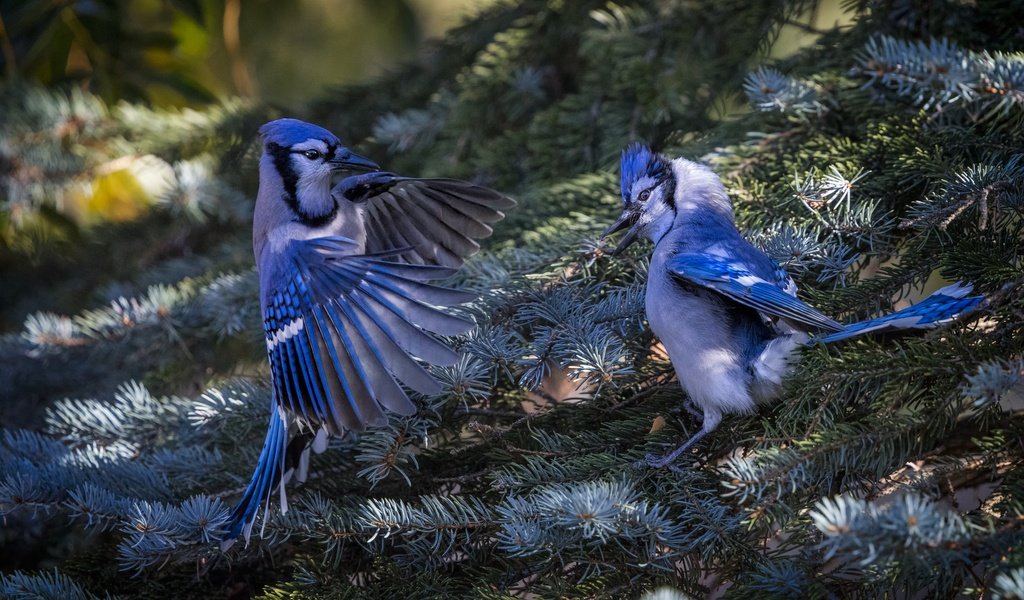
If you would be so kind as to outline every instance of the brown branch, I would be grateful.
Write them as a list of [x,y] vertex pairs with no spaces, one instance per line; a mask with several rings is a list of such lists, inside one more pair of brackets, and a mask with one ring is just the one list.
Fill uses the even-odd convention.
[[8,78],[12,78],[17,74],[16,55],[5,25],[2,15],[0,15],[0,50],[2,50],[5,64],[5,73]]
[[224,7],[223,28],[223,40],[231,63],[232,77],[235,88],[240,95],[252,98],[255,94],[255,85],[250,75],[240,47],[240,26],[241,0],[227,0]]

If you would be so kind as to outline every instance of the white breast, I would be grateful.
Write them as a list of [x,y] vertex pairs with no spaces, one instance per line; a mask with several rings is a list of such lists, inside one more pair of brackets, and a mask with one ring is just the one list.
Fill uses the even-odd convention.
[[693,401],[704,410],[706,415],[750,412],[755,407],[748,388],[749,376],[739,349],[730,329],[730,322],[721,304],[711,299],[710,293],[695,292],[682,287],[664,266],[672,252],[667,248],[656,248],[651,263],[646,299],[648,321],[668,353],[681,384]]

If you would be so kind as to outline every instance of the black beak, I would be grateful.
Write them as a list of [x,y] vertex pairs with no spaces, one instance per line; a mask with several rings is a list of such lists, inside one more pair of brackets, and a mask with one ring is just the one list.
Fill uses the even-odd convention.
[[632,226],[616,247],[610,254],[615,257],[636,241],[638,236],[639,224],[638,225],[639,214],[627,210],[622,213],[619,219],[606,229],[602,235],[602,239],[625,228]]
[[350,169],[376,171],[380,170],[380,166],[372,161],[345,149],[339,149],[338,153],[329,162],[335,170]]

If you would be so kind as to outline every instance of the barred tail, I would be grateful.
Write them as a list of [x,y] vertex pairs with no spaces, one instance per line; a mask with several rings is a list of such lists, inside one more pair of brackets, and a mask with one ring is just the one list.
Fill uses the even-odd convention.
[[829,343],[873,332],[892,330],[919,329],[933,328],[951,322],[984,302],[984,296],[967,296],[973,289],[970,284],[962,284],[958,282],[940,289],[914,305],[884,316],[847,325],[841,331],[813,339],[811,343]]
[[286,411],[275,403],[273,408],[266,438],[250,483],[232,513],[232,522],[227,535],[222,542],[222,550],[229,548],[241,534],[248,544],[256,517],[261,507],[267,509],[275,486],[279,488],[281,509],[282,513],[287,512],[287,500],[284,487],[292,473],[292,466],[298,461],[300,481],[305,479],[305,471],[308,464],[309,434],[299,435],[289,442],[289,424],[291,420]]

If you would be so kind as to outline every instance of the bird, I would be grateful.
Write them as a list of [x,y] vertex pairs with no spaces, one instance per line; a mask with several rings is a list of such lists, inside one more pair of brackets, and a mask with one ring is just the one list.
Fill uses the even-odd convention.
[[[271,495],[278,494],[282,513],[288,512],[286,485],[292,476],[303,482],[308,472],[310,452],[323,453],[330,437],[386,424],[387,414],[410,415],[417,410],[405,388],[424,394],[437,394],[442,387],[422,365],[453,365],[460,356],[433,335],[452,336],[468,332],[474,322],[443,310],[472,300],[475,295],[427,283],[451,276],[480,246],[475,240],[486,237],[515,201],[486,187],[452,179],[404,177],[380,170],[376,163],[349,150],[326,128],[286,117],[266,123],[258,130],[263,144],[259,164],[259,184],[253,219],[253,250],[257,269],[266,348],[271,372],[270,424],[252,478],[232,512],[222,546],[225,550],[242,535],[248,544],[258,511],[269,509]],[[347,176],[331,186],[338,171],[368,171]]]
[[628,230],[611,253],[616,256],[642,236],[653,242],[645,294],[645,311],[650,328],[664,346],[679,381],[688,398],[686,408],[703,420],[701,429],[680,446],[663,456],[649,455],[641,463],[657,468],[669,466],[685,451],[716,428],[725,415],[751,413],[757,404],[777,397],[784,377],[795,366],[802,345],[830,343],[873,332],[938,327],[981,305],[982,296],[970,296],[972,285],[959,283],[944,287],[912,306],[880,317],[851,324],[841,324],[798,299],[796,282],[776,262],[745,239],[736,228],[731,201],[720,178],[707,166],[682,158],[672,159],[636,142],[622,152],[620,166],[621,216],[603,233],[602,239],[622,230]]

